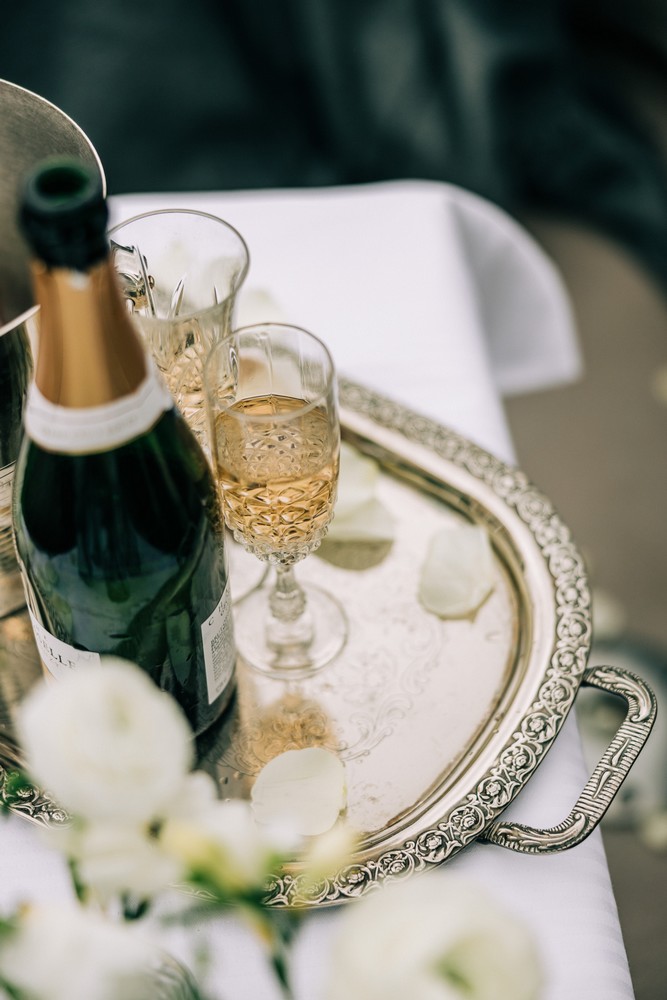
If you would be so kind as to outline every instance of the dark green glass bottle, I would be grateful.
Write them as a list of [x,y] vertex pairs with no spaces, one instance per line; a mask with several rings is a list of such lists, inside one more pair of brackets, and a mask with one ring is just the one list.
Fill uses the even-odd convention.
[[22,205],[22,226],[34,253],[35,290],[40,307],[40,339],[34,382],[29,391],[25,414],[25,436],[16,467],[14,494],[14,529],[37,644],[45,669],[58,677],[72,669],[99,666],[101,655],[117,655],[136,662],[179,701],[197,734],[218,718],[232,695],[236,660],[222,527],[215,486],[205,457],[160,380],[125,310],[109,255],[106,234],[107,212],[99,180],[76,163],[49,163],[29,177]]

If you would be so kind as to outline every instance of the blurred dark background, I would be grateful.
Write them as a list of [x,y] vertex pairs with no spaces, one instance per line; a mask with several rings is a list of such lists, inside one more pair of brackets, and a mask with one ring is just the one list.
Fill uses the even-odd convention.
[[604,63],[607,50],[623,44],[642,18],[650,34],[650,18],[660,11],[656,0],[628,3],[625,18],[617,12],[621,5],[589,0],[361,0],[141,0],[61,0],[57,3],[5,4],[0,50],[0,75],[49,99],[72,117],[90,137],[105,166],[110,192],[244,188],[355,183],[401,177],[442,179],[468,187],[516,213],[535,208],[571,216],[620,238],[667,283],[667,186],[662,162],[629,107],[625,88]]
[[[595,591],[597,663],[607,659],[645,674],[661,696],[667,688],[667,8],[663,0],[311,0],[62,0],[4,5],[0,38],[0,75],[54,102],[83,128],[101,156],[111,193],[351,184],[396,178],[428,178],[453,182],[491,199],[527,225],[561,270],[572,299],[585,363],[585,376],[577,384],[505,401],[520,463],[550,496],[586,554]],[[605,825],[604,833],[638,1000],[663,1000],[667,978],[667,736],[661,727],[621,806]],[[594,738],[593,715],[581,713],[584,731]]]

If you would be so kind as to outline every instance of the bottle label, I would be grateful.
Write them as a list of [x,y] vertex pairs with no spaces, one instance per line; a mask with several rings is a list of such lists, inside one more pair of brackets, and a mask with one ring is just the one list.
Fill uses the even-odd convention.
[[73,669],[77,669],[81,667],[98,666],[102,665],[100,654],[77,649],[51,635],[38,621],[33,612],[29,608],[29,612],[38,651],[43,664],[46,670],[57,679],[61,679],[69,675]]
[[[231,679],[236,661],[236,653],[233,636],[232,605],[229,585],[227,585],[217,606],[201,626],[209,705],[221,694]],[[58,679],[68,676],[73,669],[101,666],[101,657],[98,653],[77,649],[53,636],[38,620],[33,610],[28,608],[38,651],[43,664],[48,673]]]
[[135,391],[121,398],[100,406],[76,408],[60,406],[47,400],[33,382],[29,388],[24,417],[25,431],[28,437],[45,450],[66,454],[88,454],[111,450],[145,433],[153,427],[163,413],[174,406],[173,399],[164,385],[153,362],[149,361],[147,377]]
[[220,695],[231,679],[236,661],[236,653],[233,634],[231,593],[228,583],[217,606],[201,627],[209,705]]

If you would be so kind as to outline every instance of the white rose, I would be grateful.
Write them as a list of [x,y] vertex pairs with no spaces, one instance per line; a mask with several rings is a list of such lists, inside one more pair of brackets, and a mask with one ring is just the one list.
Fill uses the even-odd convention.
[[182,783],[176,791],[171,801],[167,803],[162,815],[165,819],[169,818],[189,820],[195,820],[199,817],[204,815],[219,802],[218,785],[211,775],[198,769],[186,775]]
[[104,905],[123,895],[139,900],[151,899],[163,889],[181,879],[184,874],[182,865],[162,849],[157,839],[149,834],[148,829],[127,824],[106,821],[87,824],[82,828],[52,829],[45,832],[49,843],[75,862],[77,876],[82,885],[93,892],[95,899]]
[[207,810],[189,820],[175,818],[166,821],[160,833],[160,840],[164,848],[192,872],[201,873],[224,895],[264,887],[267,877],[281,861],[295,852],[300,842],[292,832],[279,827],[261,826],[255,822],[249,804],[239,799],[216,802]]
[[0,946],[0,976],[14,987],[39,1000],[116,1000],[120,997],[148,996],[145,990],[139,991],[138,984],[145,981],[146,970],[154,964],[157,950],[154,941],[134,926],[109,923],[100,914],[72,906],[39,906],[22,911],[16,932],[2,939]]
[[76,671],[62,681],[38,686],[23,703],[19,719],[19,734],[33,778],[51,794],[63,808],[84,819],[144,822],[154,818],[170,802],[191,766],[193,756],[192,733],[182,710],[170,696],[160,691],[139,667],[117,658],[105,657],[101,667]]
[[320,882],[335,876],[345,864],[350,862],[352,854],[359,844],[359,836],[357,832],[343,821],[339,821],[330,829],[318,836],[312,838],[301,858],[304,869],[304,879],[306,884],[316,885]]
[[540,965],[533,940],[524,926],[483,891],[443,872],[432,872],[406,882],[392,884],[349,906],[342,916],[340,932],[334,944],[327,1000],[448,1000],[537,1000],[541,984]]

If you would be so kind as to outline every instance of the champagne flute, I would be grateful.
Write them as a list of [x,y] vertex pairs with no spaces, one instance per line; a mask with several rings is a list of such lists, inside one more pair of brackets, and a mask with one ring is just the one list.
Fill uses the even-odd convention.
[[[236,300],[249,269],[249,252],[243,237],[226,221],[207,213],[186,209],[162,209],[141,214],[116,225],[110,232],[114,263],[129,311],[156,363],[168,388],[206,455],[211,457],[203,385],[203,365],[212,346],[231,332]],[[227,545],[233,596],[236,600],[261,582],[263,569],[236,544]]]
[[260,559],[276,567],[272,585],[266,583],[243,598],[236,606],[235,634],[239,652],[251,666],[273,675],[293,678],[307,676],[331,661],[341,651],[347,636],[347,622],[343,610],[333,596],[313,585],[300,586],[293,568],[322,542],[333,513],[339,468],[340,435],[334,365],[325,344],[305,330],[283,324],[266,323],[237,329],[214,347],[206,363],[204,377],[214,463],[225,521],[236,539]]
[[109,233],[115,265],[129,310],[153,356],[167,386],[205,453],[209,451],[203,391],[203,365],[213,345],[231,331],[236,298],[249,269],[249,252],[243,237],[228,222],[207,213],[185,209],[161,209],[141,214],[116,225]]

